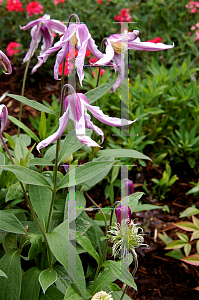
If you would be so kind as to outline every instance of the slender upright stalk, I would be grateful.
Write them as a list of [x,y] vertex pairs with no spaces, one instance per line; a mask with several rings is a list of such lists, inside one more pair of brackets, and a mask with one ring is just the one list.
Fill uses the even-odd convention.
[[[24,74],[22,87],[21,96],[24,96],[25,85],[26,83],[27,74],[31,58],[32,58],[32,54],[34,50],[35,45],[37,41],[38,36],[42,25],[42,22],[40,22],[38,27],[34,43],[32,49],[30,56],[26,65],[25,71]],[[20,106],[19,121],[21,121],[22,114],[22,110],[23,104],[24,103],[20,102]],[[20,131],[20,127],[18,127],[18,131],[17,135],[19,138]]]
[[[49,258],[49,268],[51,271],[52,267],[52,263],[51,252],[48,243],[47,238],[42,226],[41,225],[35,213],[31,203],[28,197],[24,186],[22,182],[19,179],[19,182],[23,191],[25,199],[35,220],[37,223],[43,235],[45,242],[47,246]],[[0,131],[0,138],[9,157],[12,164],[15,165],[15,164],[8,148],[5,142],[4,141],[3,137]]]
[[[102,41],[101,46],[101,51],[102,53],[104,49],[104,45],[107,39],[108,38],[104,38]],[[99,84],[100,74],[100,67],[99,67],[97,80],[96,85],[97,88]],[[95,104],[96,106],[96,101]]]
[[[138,268],[138,264],[137,255],[135,251],[131,251],[131,252],[133,256],[135,265],[134,264],[134,269],[132,273],[132,276],[134,276]],[[120,299],[121,300],[122,300],[127,290],[128,286],[127,284],[124,290]]]

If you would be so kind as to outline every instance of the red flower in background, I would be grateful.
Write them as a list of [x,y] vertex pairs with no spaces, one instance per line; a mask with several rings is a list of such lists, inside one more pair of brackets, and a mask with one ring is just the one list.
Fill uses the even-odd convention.
[[32,1],[34,2],[30,2],[27,6],[26,9],[29,16],[32,17],[34,15],[43,14],[43,6],[38,3],[37,1]]
[[15,54],[19,52],[20,50],[20,46],[22,46],[18,43],[14,42],[10,42],[7,47],[6,50],[7,55],[11,57]]
[[8,0],[8,3],[6,8],[7,8],[10,13],[12,11],[23,12],[23,7],[22,9],[23,4],[19,1],[21,0]]
[[93,64],[97,62],[99,60],[95,57],[91,57],[89,60],[89,63]]
[[[71,74],[74,67],[74,65],[70,60],[68,65],[68,60],[66,60],[65,65],[64,72],[64,76],[68,76],[66,75]],[[59,67],[59,76],[63,76],[62,75],[63,62],[62,62]]]
[[54,0],[54,4],[56,4],[56,5],[60,3],[62,3],[66,0]]
[[114,17],[115,22],[116,21],[119,21],[120,22],[120,26],[122,22],[127,21],[125,22],[130,22],[133,18],[131,17],[129,13],[129,9],[121,9],[121,12],[120,10],[119,15]]
[[[100,79],[101,77],[105,72],[105,69],[100,69]],[[95,78],[95,74],[96,75],[94,70],[92,73],[93,78]],[[99,71],[99,68],[96,70]]]
[[161,43],[162,39],[163,38],[157,37],[155,39],[149,40],[146,42],[151,42],[157,44],[157,43]]

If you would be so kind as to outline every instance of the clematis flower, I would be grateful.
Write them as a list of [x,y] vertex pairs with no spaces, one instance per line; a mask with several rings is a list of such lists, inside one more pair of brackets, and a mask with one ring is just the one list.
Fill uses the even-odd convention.
[[99,291],[101,292],[96,293],[92,298],[91,300],[113,300],[112,296],[111,296],[109,292],[107,295],[107,293],[103,291]]
[[4,130],[6,126],[8,118],[8,113],[7,108],[4,104],[0,104],[0,119],[1,125],[0,132],[2,133]]
[[93,106],[90,105],[88,100],[85,95],[81,93],[76,93],[78,94],[68,95],[65,99],[65,112],[59,120],[59,128],[55,133],[39,143],[37,146],[38,151],[52,143],[56,140],[62,135],[66,128],[68,123],[69,118],[73,120],[77,137],[80,142],[88,146],[95,147],[101,147],[88,136],[85,135],[85,128],[94,130],[96,134],[102,136],[102,143],[104,139],[104,134],[102,130],[92,123],[90,119],[90,115],[87,112],[87,108],[91,112],[94,117],[105,124],[118,127],[132,124],[136,120],[130,121],[113,117],[109,117],[102,112],[99,107]]
[[103,54],[98,50],[96,45],[90,34],[86,25],[84,24],[70,24],[65,33],[58,42],[54,44],[54,46],[50,48],[44,53],[37,58],[43,63],[46,61],[49,55],[61,49],[58,54],[56,60],[54,67],[54,78],[59,80],[58,74],[59,66],[62,62],[70,50],[67,42],[71,41],[71,44],[77,48],[78,52],[76,59],[75,64],[77,68],[77,72],[79,79],[81,85],[82,85],[82,81],[84,77],[83,71],[84,61],[86,53],[87,48],[91,53],[99,59],[103,58]]
[[[123,34],[118,34],[110,35],[106,42],[106,53],[99,61],[94,64],[97,65],[104,65],[110,63],[112,60],[114,64],[113,64],[115,71],[118,71],[118,77],[110,92],[113,92],[117,90],[121,84],[125,74],[124,56],[124,52],[128,49],[138,50],[143,51],[141,50],[150,51],[158,51],[172,48],[175,46],[173,45],[166,45],[162,43],[143,42],[142,43],[138,37],[139,33],[138,29],[133,31],[134,32],[127,33],[127,31],[122,35]],[[127,37],[128,41],[129,42],[123,42],[125,41],[125,37]]]
[[6,74],[9,75],[12,73],[12,68],[9,60],[7,56],[0,50],[0,62],[8,73],[3,72]]
[[[60,34],[64,34],[66,29],[65,25],[59,21],[50,19],[50,15],[45,14],[43,17],[29,23],[25,26],[21,27],[22,30],[26,30],[32,28],[31,31],[32,40],[31,41],[29,50],[23,60],[23,63],[29,60],[29,58],[33,56],[36,50],[41,39],[41,35],[43,35],[43,46],[42,44],[40,55],[41,55],[48,49],[52,46],[53,38],[53,36],[51,32],[52,31],[56,32]],[[42,65],[41,61],[38,61],[37,65],[33,68],[32,73],[33,73]],[[36,42],[35,44],[35,39],[37,34],[38,28],[41,23],[40,31],[37,38]]]
[[[116,219],[117,217],[117,223],[121,225],[121,220],[126,219],[128,224],[131,222],[131,211],[129,207],[130,206],[125,206],[121,207],[121,205],[119,206],[115,209]],[[127,216],[127,220],[126,218]]]

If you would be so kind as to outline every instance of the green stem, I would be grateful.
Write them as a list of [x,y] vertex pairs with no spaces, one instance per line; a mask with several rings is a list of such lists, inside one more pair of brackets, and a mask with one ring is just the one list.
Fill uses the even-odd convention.
[[[40,22],[38,27],[34,43],[31,51],[30,56],[26,65],[25,71],[24,74],[22,87],[21,96],[24,96],[25,84],[26,84],[27,74],[30,62],[30,60],[31,60],[35,45],[37,41],[38,36],[42,25],[42,22]],[[22,114],[22,110],[23,104],[21,101],[20,106],[19,121],[21,121]],[[17,135],[19,138],[20,131],[20,127],[18,127],[18,131]]]
[[[132,254],[134,258],[135,266],[134,264],[134,269],[132,273],[132,276],[134,276],[138,268],[138,264],[137,255],[135,251],[131,251]],[[127,284],[124,290],[120,299],[121,300],[122,300],[127,290],[128,286]]]
[[[49,268],[51,271],[52,267],[52,263],[51,252],[48,243],[47,238],[42,226],[41,225],[35,213],[31,203],[28,197],[24,186],[22,182],[19,179],[19,182],[23,191],[25,199],[35,220],[37,223],[42,233],[48,249],[49,261]],[[12,164],[15,165],[15,164],[8,148],[5,142],[4,141],[3,137],[0,131],[0,138],[8,155],[10,159]]]

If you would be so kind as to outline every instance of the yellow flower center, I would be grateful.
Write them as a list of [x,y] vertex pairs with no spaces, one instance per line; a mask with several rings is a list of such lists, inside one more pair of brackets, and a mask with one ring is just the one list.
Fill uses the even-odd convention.
[[127,44],[124,42],[112,42],[111,40],[111,44],[113,48],[116,53],[120,54],[126,51],[128,48]]
[[76,33],[72,36],[71,41],[72,46],[76,46],[78,41],[77,36],[76,38]]

